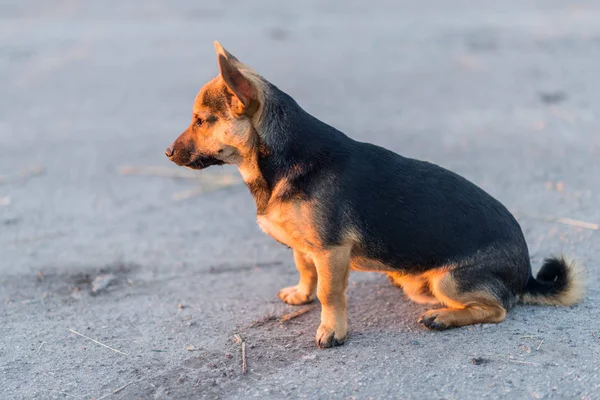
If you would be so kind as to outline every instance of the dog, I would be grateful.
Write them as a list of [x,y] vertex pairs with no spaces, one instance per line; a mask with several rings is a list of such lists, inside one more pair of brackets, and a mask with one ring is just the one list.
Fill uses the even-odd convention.
[[294,261],[300,275],[298,284],[281,290],[277,296],[287,304],[298,305],[312,302],[317,297],[322,304],[321,321],[316,334],[316,345],[325,348],[343,344],[348,333],[346,292],[350,270],[382,272],[414,302],[442,306],[423,313],[418,322],[427,328],[437,330],[481,323],[501,323],[515,303],[541,304],[570,306],[582,299],[582,279],[576,266],[561,257],[547,258],[535,279],[532,274],[527,244],[518,222],[501,203],[467,179],[434,164],[404,157],[376,145],[356,141],[306,112],[293,99],[243,63],[215,42],[219,74],[202,88],[195,99],[191,124],[164,153],[177,165],[199,170],[215,165],[236,165],[256,204],[258,224],[266,234],[292,249]]

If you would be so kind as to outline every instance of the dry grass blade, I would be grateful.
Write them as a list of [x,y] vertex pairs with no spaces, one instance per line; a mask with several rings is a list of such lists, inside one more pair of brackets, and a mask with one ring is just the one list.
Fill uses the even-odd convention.
[[226,187],[234,186],[243,182],[241,178],[234,174],[201,174],[187,169],[156,166],[123,166],[119,168],[120,175],[130,175],[151,176],[178,179],[194,179],[200,181],[200,186],[178,192],[172,195],[173,200],[178,201],[188,199],[206,193],[212,192],[220,189]]
[[171,198],[176,201],[179,201],[187,199],[201,195],[201,194],[206,192],[206,189],[202,187],[194,187],[196,188],[189,189],[174,193]]
[[517,360],[509,358],[508,357],[508,362],[519,364],[529,365],[538,366],[539,364],[532,362]]
[[71,332],[82,337],[91,341],[99,345],[109,349],[120,354],[128,356],[128,354],[120,351],[109,346],[91,338],[78,332],[73,330],[74,329],[69,329]]
[[42,341],[42,342],[38,348],[35,354],[37,355],[40,351],[42,347],[45,343],[45,341]]
[[536,349],[537,350],[535,351],[540,350],[541,347],[544,342],[543,338],[537,347]]
[[216,191],[220,189],[237,185],[243,183],[240,178],[233,175],[225,175],[223,176],[211,175],[209,176],[203,176],[200,180],[201,184],[200,186],[178,192],[172,195],[173,200],[178,201],[188,199],[199,195]]
[[316,308],[316,304],[308,307],[283,315],[280,320],[281,323],[284,323],[300,316]]
[[513,214],[522,215],[530,218],[537,219],[549,222],[554,222],[563,224],[573,226],[594,230],[599,230],[600,226],[599,224],[567,218],[549,215],[530,214],[521,212],[516,212]]
[[37,235],[27,237],[23,237],[13,241],[12,243],[18,244],[22,244],[51,239],[59,238],[60,237],[66,236],[72,231],[60,231],[44,233]]
[[26,180],[32,177],[41,175],[45,172],[45,168],[40,166],[34,166],[15,173],[7,175],[0,175],[0,184],[6,183]]
[[547,216],[546,218],[549,220],[555,219],[555,223],[556,222],[568,225],[576,226],[579,227],[594,230],[598,230],[600,229],[600,225],[598,224],[582,221],[572,219],[568,218],[556,217]]
[[193,179],[197,177],[197,176],[193,171],[181,168],[175,168],[156,166],[123,166],[119,168],[119,173],[122,175],[133,175],[150,176],[163,177],[177,179]]

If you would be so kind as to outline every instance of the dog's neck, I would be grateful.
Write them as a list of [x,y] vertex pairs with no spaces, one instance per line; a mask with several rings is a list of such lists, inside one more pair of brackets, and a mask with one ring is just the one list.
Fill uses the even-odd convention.
[[257,150],[251,154],[238,165],[238,169],[244,181],[255,201],[257,210],[257,214],[261,214],[265,212],[271,198],[272,192],[272,186],[268,184],[259,166],[259,155]]
[[290,97],[270,84],[268,95],[269,101],[262,104],[258,111],[260,118],[253,119],[254,139],[246,154],[242,154],[242,160],[237,166],[256,203],[258,214],[265,214],[272,198],[280,198],[284,200],[301,197],[305,188],[290,183],[296,181],[308,181],[300,178],[317,174],[333,162],[339,164],[341,151],[340,140],[349,140],[345,135],[307,113]]
[[282,107],[288,112],[296,113],[295,104],[288,105],[282,104],[272,95],[284,94],[268,83],[269,90],[264,94],[270,101],[264,101],[253,111],[251,140],[242,156],[242,161],[238,164],[238,168],[244,181],[255,201],[258,215],[266,213],[269,203],[276,192],[277,183],[286,175],[285,166],[274,162],[274,151],[278,153],[280,162],[285,157],[285,153],[272,148],[264,140],[265,136],[273,133],[274,128],[263,120],[277,124],[277,134],[285,136],[287,130],[285,126],[279,125],[277,118],[271,115]]

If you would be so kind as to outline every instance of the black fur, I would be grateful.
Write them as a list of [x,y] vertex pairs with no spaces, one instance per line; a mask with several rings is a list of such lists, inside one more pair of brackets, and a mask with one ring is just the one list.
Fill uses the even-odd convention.
[[353,140],[334,128],[320,121],[306,112],[289,96],[268,83],[268,102],[265,106],[264,126],[260,128],[262,144],[269,150],[259,159],[259,166],[268,186],[272,189],[281,178],[292,178],[288,198],[318,199],[314,204],[322,240],[331,247],[339,244],[349,227],[358,231],[364,242],[359,255],[379,260],[400,270],[415,273],[446,265],[458,265],[453,274],[465,291],[484,289],[495,294],[507,309],[511,307],[532,277],[528,249],[519,224],[503,205],[484,191],[464,178],[437,165],[404,157],[382,147]]
[[534,280],[532,275],[526,285],[525,292],[534,296],[550,297],[559,295],[567,290],[570,283],[569,267],[565,260],[560,258],[547,258]]

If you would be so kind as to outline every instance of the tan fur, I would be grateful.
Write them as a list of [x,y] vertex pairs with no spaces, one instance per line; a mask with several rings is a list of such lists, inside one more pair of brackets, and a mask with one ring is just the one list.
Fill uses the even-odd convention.
[[297,285],[285,288],[284,288],[278,293],[278,297],[287,304],[297,305],[311,303],[314,299],[317,286],[318,277],[316,268],[312,258],[310,255],[294,250],[294,261],[300,275],[299,281]]
[[314,213],[315,205],[311,201],[291,196],[293,185],[289,182],[303,173],[301,164],[290,168],[289,175],[270,187],[262,175],[258,162],[259,158],[269,154],[257,132],[265,126],[264,106],[267,102],[269,93],[261,76],[242,63],[216,42],[215,47],[220,70],[220,74],[205,85],[198,94],[194,103],[192,121],[187,129],[173,144],[174,152],[167,155],[177,164],[201,169],[200,163],[189,162],[195,158],[216,164],[225,163],[237,166],[256,203],[258,224],[264,232],[294,250],[294,260],[300,275],[297,285],[284,288],[277,294],[287,304],[304,304],[313,300],[316,294],[322,304],[321,323],[316,334],[316,342],[321,347],[328,347],[343,343],[347,334],[347,315],[346,292],[350,270],[386,272],[392,281],[403,288],[408,297],[417,302],[430,304],[441,303],[448,308],[428,312],[422,317],[431,318],[439,326],[447,327],[482,322],[500,322],[507,313],[488,292],[461,293],[450,272],[455,266],[442,267],[420,274],[409,275],[400,273],[394,267],[365,256],[362,239],[356,229],[346,227],[340,244],[335,247],[327,247],[323,243]]
[[[354,227],[344,227],[339,245],[328,247],[324,245],[314,213],[315,203],[294,195],[293,180],[303,174],[302,165],[293,166],[286,172],[289,176],[269,185],[262,175],[258,160],[270,154],[257,133],[267,131],[265,107],[269,99],[269,87],[259,75],[224,49],[219,43],[215,42],[220,74],[205,85],[198,94],[194,104],[191,124],[165,153],[176,164],[197,169],[210,165],[232,164],[237,166],[256,203],[258,224],[265,233],[293,249],[295,263],[300,275],[297,285],[284,288],[277,294],[287,304],[303,304],[313,301],[316,294],[322,304],[321,323],[315,336],[319,347],[328,347],[343,343],[347,334],[346,292],[350,270],[383,272],[415,302],[427,304],[442,304],[445,308],[430,310],[421,317],[423,324],[434,330],[479,323],[497,323],[504,320],[506,311],[491,290],[463,292],[451,273],[458,266],[452,265],[439,267],[420,274],[406,274],[397,271],[397,267],[366,257],[363,246],[364,240]],[[555,297],[523,295],[521,302],[533,304],[572,305],[583,296],[583,278],[577,265],[568,264],[568,289]]]
[[474,292],[463,292],[459,290],[457,283],[451,273],[455,266],[447,266],[417,274],[405,274],[397,272],[386,273],[393,283],[403,288],[406,295],[415,302],[423,304],[442,304],[445,308],[431,310],[422,315],[420,320],[429,319],[436,325],[438,329],[461,326],[479,323],[497,323],[503,321],[506,315],[506,311],[495,297],[489,292],[481,290]]
[[585,272],[580,264],[570,261],[565,257],[563,255],[563,260],[567,266],[567,279],[568,285],[566,290],[554,296],[531,295],[526,293],[521,296],[520,301],[525,304],[544,305],[567,306],[571,306],[580,302],[583,298],[585,290]]
[[426,276],[418,275],[411,275],[395,272],[387,273],[389,279],[396,285],[402,288],[406,296],[416,303],[423,304],[440,304],[439,300],[432,295],[430,288],[430,283]]
[[350,268],[353,270],[367,272],[390,272],[397,271],[397,269],[378,260],[366,257],[362,248],[363,239],[355,228],[348,228],[343,236],[343,243],[351,247],[350,262]]
[[351,256],[351,269],[353,270],[367,272],[377,272],[394,271],[394,268],[380,261],[369,258],[362,256],[356,255]]
[[416,302],[422,304],[436,304],[443,303],[442,299],[437,298],[432,291],[432,285],[437,282],[447,273],[455,268],[454,264],[448,266],[444,266],[418,274],[408,274],[396,271],[392,272],[387,272],[388,278],[396,285],[403,289],[407,297]]
[[315,225],[313,221],[312,208],[311,204],[308,202],[292,200],[293,201],[281,201],[276,197],[272,196],[264,212],[257,216],[257,222],[263,231],[278,241],[296,250],[309,254],[322,248],[322,244]]
[[442,304],[448,307],[429,311],[421,317],[420,321],[429,320],[438,326],[436,329],[443,329],[451,327],[456,327],[480,323],[498,323],[503,321],[506,315],[506,311],[497,298],[492,293],[483,290],[466,292],[460,291],[457,284],[450,270],[439,270],[429,271],[423,275],[427,277],[432,295]]
[[341,246],[335,248],[314,252],[312,256],[314,260],[318,275],[317,295],[322,305],[321,322],[316,335],[316,342],[319,347],[330,347],[344,342],[347,334],[347,312],[346,293],[350,268],[349,269],[350,246]]
[[208,123],[194,130],[194,119],[187,131],[193,134],[197,149],[201,148],[206,153],[214,154],[228,164],[239,164],[255,150],[257,140],[256,133],[249,119],[238,119],[230,109],[218,99],[226,89],[222,76],[218,76],[203,87],[196,99],[193,109],[194,116],[207,119],[214,114],[218,119],[214,126],[210,126],[210,134],[208,134]]
[[460,309],[452,308],[444,308],[432,310],[425,313],[422,318],[431,318],[437,324],[444,328],[457,327],[481,323],[499,323],[505,320],[506,314],[506,310],[500,306],[489,306],[477,304]]

